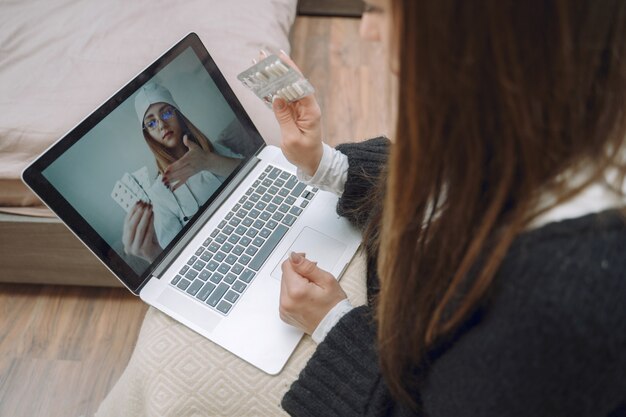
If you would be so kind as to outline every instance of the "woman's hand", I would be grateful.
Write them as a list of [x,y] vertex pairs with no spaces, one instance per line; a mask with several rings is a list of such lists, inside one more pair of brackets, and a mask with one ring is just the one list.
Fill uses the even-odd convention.
[[317,267],[317,263],[311,261],[305,258],[304,254],[292,253],[290,257],[283,262],[279,311],[281,319],[288,324],[299,328],[308,334],[312,334],[326,314],[338,303],[347,297],[337,281],[331,274]]
[[151,205],[139,200],[128,213],[124,222],[122,239],[125,253],[131,255],[136,256],[151,262],[161,253],[162,249],[159,244],[156,235],[153,221],[154,217]]
[[225,157],[204,149],[199,145],[189,140],[187,135],[183,135],[183,143],[189,149],[183,156],[166,168],[163,177],[163,183],[173,191],[182,186],[191,177],[201,171],[205,170],[224,177],[228,176],[236,167],[240,163],[240,159]]
[[[319,165],[323,152],[321,133],[321,110],[314,96],[310,95],[289,104],[281,98],[276,98],[273,103],[273,110],[281,130],[281,148],[283,153],[288,160],[310,176],[314,175]],[[299,72],[301,72],[292,60],[285,54],[281,52],[280,58],[289,64]]]

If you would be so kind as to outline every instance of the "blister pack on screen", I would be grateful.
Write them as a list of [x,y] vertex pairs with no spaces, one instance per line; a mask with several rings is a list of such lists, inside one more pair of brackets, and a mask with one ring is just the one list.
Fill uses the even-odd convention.
[[289,102],[296,101],[306,96],[314,93],[314,88],[304,77],[290,66],[281,60],[278,56],[273,54],[264,59],[238,75],[238,79],[247,87],[249,88],[271,108],[274,97],[278,96]]

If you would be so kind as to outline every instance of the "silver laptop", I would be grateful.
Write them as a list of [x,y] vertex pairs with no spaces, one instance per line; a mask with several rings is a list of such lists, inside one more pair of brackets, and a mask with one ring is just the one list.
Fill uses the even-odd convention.
[[[282,322],[278,312],[282,263],[293,250],[302,253],[339,278],[360,244],[360,234],[345,220],[336,215],[337,196],[297,181],[296,170],[275,146],[267,146],[198,37],[193,32],[180,41],[46,151],[23,172],[23,180],[42,200],[129,290],[151,305],[265,372],[272,374],[280,372],[302,336],[302,332]],[[194,139],[196,151],[209,149],[220,163],[195,168],[185,174],[188,179],[167,184],[168,167],[176,166],[183,173],[183,165],[179,141],[173,140],[180,131]],[[139,207],[151,206],[151,213],[139,217]]]

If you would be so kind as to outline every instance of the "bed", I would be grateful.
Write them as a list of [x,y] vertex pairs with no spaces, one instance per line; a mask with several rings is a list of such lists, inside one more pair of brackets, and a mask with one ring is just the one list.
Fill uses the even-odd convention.
[[[169,47],[189,32],[196,32],[205,44],[262,135],[271,143],[279,143],[279,131],[275,120],[264,104],[236,80],[236,75],[248,66],[261,48],[271,51],[290,50],[288,36],[296,14],[297,0],[229,0],[148,1],[44,0],[2,2],[0,6],[0,158],[0,264],[0,281],[87,285],[119,285],[116,280],[26,188],[20,180],[21,171],[28,163],[86,116]],[[32,264],[33,253],[38,256],[39,262]]]

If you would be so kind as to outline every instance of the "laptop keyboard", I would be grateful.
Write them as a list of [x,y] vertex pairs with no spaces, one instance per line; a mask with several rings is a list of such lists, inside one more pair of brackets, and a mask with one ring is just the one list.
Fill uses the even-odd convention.
[[171,282],[173,286],[202,302],[223,315],[228,315],[280,241],[302,213],[318,190],[297,180],[296,176],[273,166],[268,166],[209,236],[195,252]]

